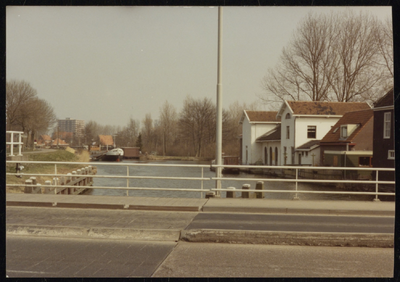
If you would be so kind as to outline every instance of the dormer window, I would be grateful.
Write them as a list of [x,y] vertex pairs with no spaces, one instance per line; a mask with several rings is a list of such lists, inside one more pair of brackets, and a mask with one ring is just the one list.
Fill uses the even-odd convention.
[[347,139],[359,126],[359,124],[347,124],[343,125],[340,125],[340,139]]
[[347,125],[341,125],[340,128],[340,138],[342,139],[346,139],[347,137]]
[[287,113],[285,117],[285,119],[290,119],[291,118],[290,113]]

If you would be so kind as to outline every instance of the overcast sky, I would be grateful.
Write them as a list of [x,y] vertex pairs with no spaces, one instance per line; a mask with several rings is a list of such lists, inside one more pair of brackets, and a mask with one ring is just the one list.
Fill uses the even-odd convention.
[[[218,30],[218,7],[91,7],[7,6],[6,11],[6,80],[24,80],[37,90],[38,96],[51,104],[57,117],[61,119],[68,117],[88,121],[93,120],[103,125],[116,125],[125,126],[130,118],[141,121],[149,112],[153,119],[158,119],[160,106],[167,100],[180,111],[186,96],[197,98],[209,97],[216,102]],[[382,19],[391,17],[391,7],[223,7],[222,81],[223,107],[226,108],[235,101],[250,103],[258,100],[257,95],[262,94],[261,81],[268,69],[275,66],[283,48],[287,45],[300,21],[311,11],[318,13],[326,13],[332,10],[350,9],[368,11]]]

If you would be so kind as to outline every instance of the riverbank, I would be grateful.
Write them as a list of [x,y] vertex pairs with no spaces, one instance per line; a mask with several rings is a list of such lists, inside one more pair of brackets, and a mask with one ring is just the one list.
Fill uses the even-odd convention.
[[[75,151],[74,149],[67,147],[69,148],[49,152],[31,153],[26,155],[29,161],[52,161],[75,162],[90,162],[90,156],[88,151]],[[21,177],[17,177],[13,175],[6,175],[6,184],[19,184],[24,185],[25,181],[31,177],[22,175],[25,174],[55,174],[55,166],[51,164],[48,165],[44,164],[22,164],[24,167],[21,173]],[[66,174],[83,167],[76,164],[57,165],[57,174]],[[19,187],[6,187],[6,193],[24,193],[24,186]],[[52,180],[54,176],[36,176],[37,183],[45,183],[46,180]],[[6,173],[16,173],[16,168],[15,164],[7,164],[6,169]]]
[[142,155],[140,158],[141,161],[202,161],[206,162],[207,161],[211,161],[211,159],[209,158],[190,157],[178,156],[167,156],[149,155]]

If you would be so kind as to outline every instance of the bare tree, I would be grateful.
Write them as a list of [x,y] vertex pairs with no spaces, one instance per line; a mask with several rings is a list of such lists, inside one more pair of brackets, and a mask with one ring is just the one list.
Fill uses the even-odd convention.
[[130,118],[126,127],[124,127],[121,131],[117,132],[117,134],[118,146],[122,147],[123,146],[131,146],[129,147],[135,146],[136,140],[139,134],[140,126],[140,122],[131,118]]
[[331,69],[329,55],[332,51],[332,44],[335,39],[334,27],[335,17],[332,13],[330,16],[321,15],[317,16],[310,13],[300,25],[294,34],[294,36],[288,47],[284,48],[280,60],[280,62],[276,69],[270,69],[268,73],[263,80],[263,88],[272,94],[272,98],[264,98],[265,101],[280,102],[287,99],[294,100],[307,100],[318,101],[327,99],[329,91],[329,82],[325,76],[325,72]]
[[160,118],[159,122],[162,129],[163,155],[164,157],[167,153],[167,149],[169,146],[174,140],[173,139],[176,135],[177,113],[175,107],[172,105],[167,101],[165,101],[163,105],[160,109]]
[[6,82],[6,98],[7,130],[24,130],[24,126],[29,115],[24,111],[29,110],[29,104],[37,99],[37,91],[30,86],[30,84],[24,81],[18,81],[13,80]]
[[142,121],[143,125],[141,132],[144,151],[150,151],[152,150],[153,140],[154,130],[153,125],[153,121],[149,112]]
[[85,143],[91,144],[97,140],[97,137],[100,133],[100,125],[95,121],[90,120],[90,121],[85,124],[84,132],[85,138]]
[[[180,113],[179,122],[180,138],[186,145],[191,147],[193,154],[197,157],[203,157],[203,148],[212,143],[215,143],[216,133],[216,108],[209,98],[195,100],[189,96],[185,99],[182,112]],[[215,154],[214,150],[211,154]]]
[[392,21],[389,17],[383,22],[378,22],[378,28],[376,29],[377,33],[375,35],[375,40],[378,47],[378,51],[380,59],[377,63],[384,69],[383,80],[383,86],[386,90],[384,91],[385,93],[393,87],[394,70],[393,45],[393,34]]
[[6,92],[7,130],[20,130],[28,134],[28,144],[32,144],[37,133],[46,133],[55,122],[56,118],[52,106],[44,100],[37,97],[37,91],[31,87],[29,83],[22,81],[10,80],[12,81],[6,82]]
[[377,93],[386,93],[387,85],[385,86],[385,73],[389,73],[383,66],[390,70],[394,69],[390,61],[392,49],[390,24],[383,25],[374,17],[368,14],[359,13],[357,15],[350,11],[343,13],[336,13],[316,15],[310,13],[297,29],[292,41],[283,51],[279,63],[275,69],[269,69],[262,82],[262,86],[266,91],[268,95],[259,97],[266,102],[280,102],[284,100],[304,100],[321,101],[325,100],[346,102],[363,100],[373,102],[376,98]]
[[378,60],[378,46],[375,40],[378,27],[378,20],[370,15],[361,13],[357,15],[351,12],[346,12],[341,18],[338,28],[340,31],[334,45],[335,55],[331,60],[335,62],[334,75],[330,76],[330,86],[334,93],[335,100],[342,102],[364,100],[376,91],[375,87],[377,86],[382,78],[382,68],[376,63]]

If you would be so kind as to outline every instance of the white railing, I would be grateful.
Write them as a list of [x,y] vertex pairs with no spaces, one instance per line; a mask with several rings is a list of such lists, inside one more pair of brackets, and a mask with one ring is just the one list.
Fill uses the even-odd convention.
[[[386,192],[379,192],[379,184],[387,184],[394,185],[396,181],[390,181],[378,180],[379,171],[387,171],[394,172],[395,168],[391,168],[339,167],[315,167],[293,166],[271,166],[249,165],[211,165],[214,167],[266,170],[274,170],[278,169],[291,170],[295,171],[294,178],[256,178],[210,177],[204,177],[204,168],[209,169],[209,165],[166,164],[123,163],[89,162],[58,162],[36,161],[7,161],[7,164],[54,164],[54,174],[7,173],[7,175],[28,176],[67,177],[71,175],[61,174],[57,174],[57,165],[69,164],[68,165],[122,166],[127,168],[127,175],[90,175],[90,178],[102,178],[127,179],[126,187],[118,186],[79,186],[79,188],[98,189],[121,189],[126,190],[126,195],[129,196],[129,190],[140,190],[173,191],[200,192],[202,199],[205,192],[214,192],[218,195],[223,191],[246,192],[269,193],[295,193],[294,199],[298,199],[298,193],[331,194],[375,195],[375,200],[379,200],[378,195],[394,196],[396,193]],[[260,181],[267,182],[295,182],[295,190],[262,190],[252,189],[212,188],[204,189],[204,181],[214,181],[221,180],[243,181],[256,182]],[[342,179],[338,180],[326,179],[305,179],[299,178],[299,170],[336,170],[349,171],[353,170],[362,171],[375,171],[375,180],[350,180]],[[135,167],[133,166],[167,167],[200,168],[201,172],[201,177],[182,177],[160,176],[135,176],[129,175],[129,167]],[[312,191],[298,190],[298,183],[339,183],[362,184],[375,184],[375,192],[351,191]],[[200,181],[200,188],[161,188],[139,187],[130,187],[129,179],[153,179],[176,180],[191,180]],[[25,184],[7,184],[7,186],[13,187],[20,187]],[[76,186],[63,185],[64,188],[76,188]],[[54,187],[54,185],[41,185],[41,187]]]
[[[24,134],[24,132],[18,131],[6,131],[7,134],[10,134],[10,142],[6,142],[7,145],[10,145],[10,155],[8,156],[14,156],[14,145],[18,145],[19,151],[19,152],[18,156],[22,156],[22,152],[21,150],[23,145],[22,138],[22,134]],[[14,134],[18,134],[19,135],[18,140],[19,140],[18,142],[14,142]]]

